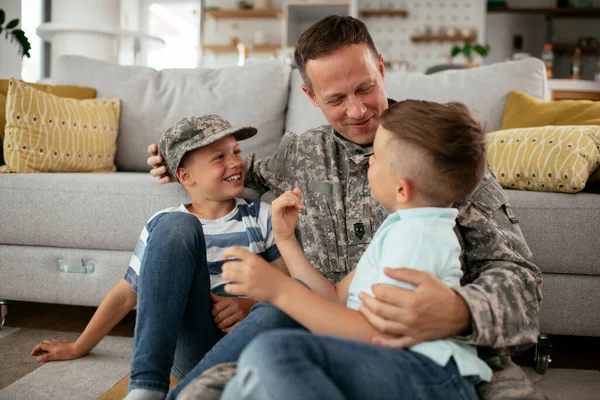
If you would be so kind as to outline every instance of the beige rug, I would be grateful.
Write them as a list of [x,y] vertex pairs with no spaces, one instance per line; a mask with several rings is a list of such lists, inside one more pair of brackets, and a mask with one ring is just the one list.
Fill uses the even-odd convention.
[[4,327],[0,332],[0,392],[0,400],[93,399],[97,399],[112,388],[128,374],[131,351],[131,338],[108,336],[87,356],[76,360],[59,362],[38,363],[35,357],[29,355],[32,348],[41,341],[48,338],[55,338],[65,340],[74,340],[80,334],[51,331]]
[[[38,363],[29,353],[36,343],[48,338],[56,338],[64,340],[74,340],[80,334],[6,327],[0,330],[0,400],[92,399],[111,400],[121,399],[126,395],[131,351],[131,338],[107,336],[92,353],[85,357],[75,360],[63,362]],[[527,367],[525,370],[531,381],[545,393],[550,400],[600,400],[600,371],[566,369],[549,369],[546,375],[540,376],[531,369]],[[172,377],[171,386],[177,385]]]

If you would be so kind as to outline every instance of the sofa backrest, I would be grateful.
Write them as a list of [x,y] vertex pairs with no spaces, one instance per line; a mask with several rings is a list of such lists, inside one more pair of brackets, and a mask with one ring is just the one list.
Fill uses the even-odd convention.
[[119,171],[149,171],[146,161],[148,144],[157,143],[161,134],[181,118],[206,114],[218,114],[229,120],[232,125],[255,125],[260,133],[253,138],[239,143],[244,153],[254,152],[260,158],[275,152],[284,130],[284,118],[289,89],[290,67],[282,62],[275,61],[220,69],[168,69],[159,71],[146,67],[117,65],[78,56],[60,56],[57,61],[52,80],[54,84],[68,84],[92,87],[97,90],[97,97],[119,97],[121,101],[121,111],[115,163]]
[[[388,97],[397,100],[412,99],[434,101],[443,103],[453,101],[462,102],[477,113],[484,122],[487,131],[500,130],[505,103],[510,92],[514,90],[522,91],[542,100],[549,100],[549,90],[543,63],[534,57],[522,60],[495,64],[487,66],[458,70],[450,70],[430,75],[406,72],[388,72],[385,78],[385,86]],[[301,88],[301,79],[297,70],[293,70],[290,80],[291,85],[285,124],[286,130],[300,133],[327,122],[320,109],[312,105]]]

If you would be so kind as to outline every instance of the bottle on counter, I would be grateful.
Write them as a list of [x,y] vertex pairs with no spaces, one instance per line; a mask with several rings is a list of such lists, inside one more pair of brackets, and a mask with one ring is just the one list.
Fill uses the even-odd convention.
[[574,55],[572,60],[571,71],[570,79],[579,80],[583,79],[582,78],[582,71],[581,54],[581,50],[578,46],[577,48],[576,46]]
[[553,46],[551,43],[547,43],[546,45],[545,43],[543,50],[541,54],[541,59],[545,65],[546,69],[547,78],[552,80],[553,76],[553,65],[554,59]]

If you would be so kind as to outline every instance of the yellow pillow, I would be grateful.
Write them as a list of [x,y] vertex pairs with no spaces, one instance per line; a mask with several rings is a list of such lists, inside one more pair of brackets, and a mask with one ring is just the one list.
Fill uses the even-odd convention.
[[600,126],[545,126],[547,127],[524,128],[498,131],[485,135],[488,147],[488,162],[504,188],[573,193],[583,189],[590,175],[594,170],[600,155],[592,135],[597,135],[600,130]]
[[502,125],[502,129],[508,129],[534,127],[546,126],[551,125],[558,126],[581,125],[600,125],[600,102],[584,100],[567,100],[544,102],[523,92],[513,91],[510,94],[505,106]]
[[120,102],[119,98],[79,100],[59,97],[33,88],[14,79],[10,79],[7,101],[7,113],[6,136],[3,145],[6,166],[1,167],[0,172],[115,172],[114,160],[120,112]]
[[[66,85],[59,85],[55,86],[43,84],[27,83],[30,86],[48,93],[63,97],[79,99],[92,99],[96,97],[96,89],[92,88]],[[3,139],[6,122],[6,97],[8,93],[9,85],[9,79],[0,79],[0,143]]]

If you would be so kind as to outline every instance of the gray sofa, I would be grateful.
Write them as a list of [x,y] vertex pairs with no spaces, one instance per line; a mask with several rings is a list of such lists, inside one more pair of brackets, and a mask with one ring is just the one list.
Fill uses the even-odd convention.
[[[147,145],[156,142],[163,131],[182,116],[219,113],[235,124],[255,124],[260,134],[242,144],[243,152],[266,156],[274,152],[285,129],[299,133],[326,122],[319,109],[312,106],[300,88],[299,74],[276,61],[218,70],[167,70],[158,72],[148,68],[118,66],[74,56],[64,56],[58,60],[54,83],[96,87],[99,97],[120,97],[122,106],[116,158],[117,174],[22,174],[0,175],[0,299],[97,306],[112,286],[122,278],[144,223],[157,210],[186,201],[187,195],[177,184],[161,185],[147,173]],[[600,264],[597,227],[600,221],[600,195],[587,193],[559,194],[507,190],[508,200],[514,209],[533,254],[533,260],[544,272],[541,331],[550,334],[588,335],[600,336],[600,315],[595,308],[600,302]],[[448,71],[432,75],[398,72],[388,73],[385,80],[388,96],[397,100],[412,98],[443,102],[460,101],[478,112],[491,132],[500,128],[504,105],[510,90],[521,90],[541,99],[549,99],[549,93],[543,64],[535,58],[472,69]],[[59,259],[93,261],[93,272],[75,273],[59,269]]]

